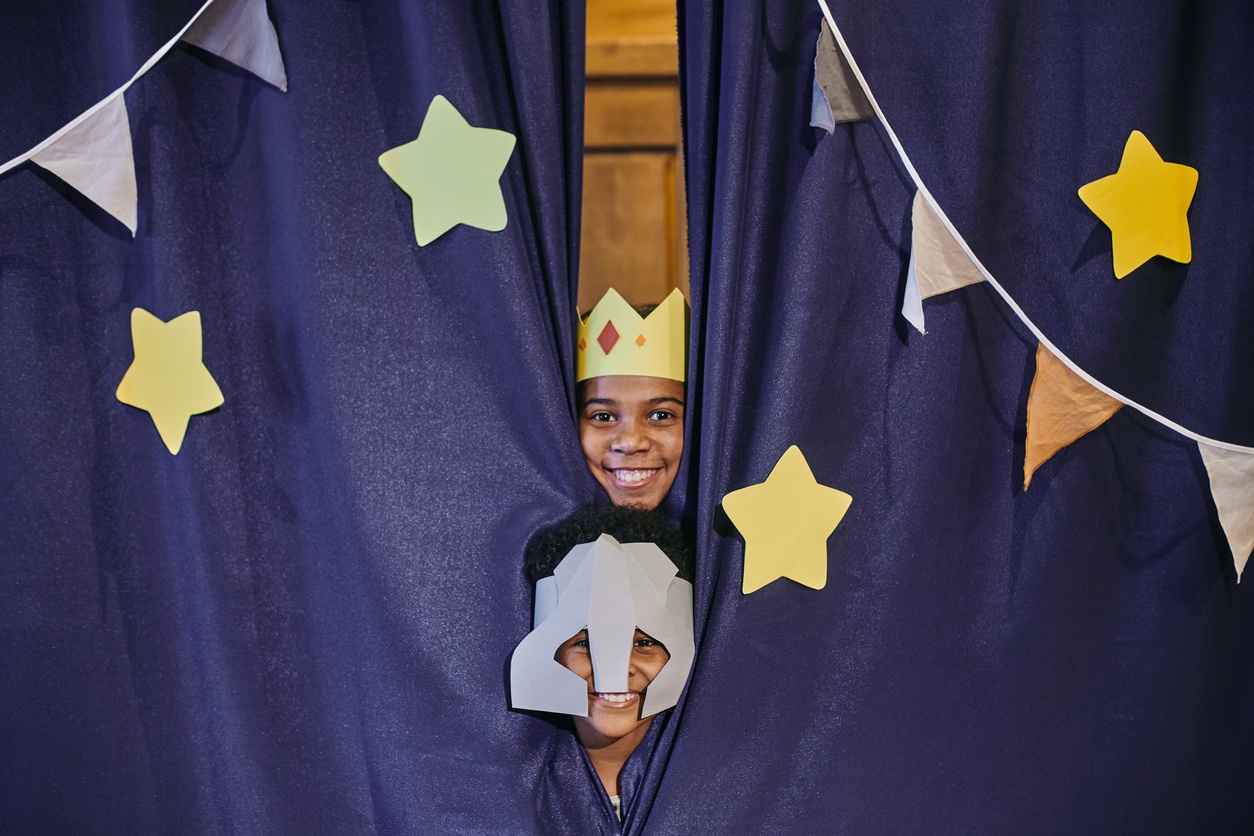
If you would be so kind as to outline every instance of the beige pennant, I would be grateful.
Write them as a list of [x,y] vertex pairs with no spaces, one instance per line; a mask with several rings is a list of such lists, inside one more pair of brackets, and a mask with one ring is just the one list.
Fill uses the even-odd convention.
[[265,0],[215,0],[201,15],[184,35],[182,40],[200,47],[242,68],[286,92],[287,79],[276,33],[267,12]]
[[129,121],[123,94],[119,91],[99,108],[31,157],[32,161],[54,174],[122,222],[134,235],[137,228],[137,189]]
[[1072,371],[1042,344],[1038,344],[1037,366],[1028,401],[1027,413],[1024,473],[1024,487],[1026,491],[1036,469],[1058,451],[1102,424],[1121,408],[1122,403],[1095,388]]
[[931,209],[923,195],[923,190],[918,190],[915,195],[912,213],[912,241],[915,264],[915,273],[921,300],[983,281],[984,277],[944,224]]
[[861,86],[840,49],[825,19],[821,25],[821,30],[816,49],[815,68],[815,77],[827,100],[834,123],[852,122],[873,117],[874,112]]
[[1198,447],[1209,477],[1213,501],[1232,553],[1238,581],[1254,547],[1254,456],[1246,452],[1226,449],[1199,442]]

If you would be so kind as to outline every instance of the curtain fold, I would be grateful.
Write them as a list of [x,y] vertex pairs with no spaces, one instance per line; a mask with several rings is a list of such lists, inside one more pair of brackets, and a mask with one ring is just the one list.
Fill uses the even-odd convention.
[[[899,314],[910,256],[912,181],[875,120],[841,125],[830,135],[809,126],[818,4],[683,0],[679,9],[695,348],[696,456],[686,488],[698,538],[698,656],[646,832],[896,833],[1243,833],[1250,822],[1254,610],[1246,585],[1237,586],[1195,445],[1127,409],[1047,462],[1023,491],[1024,411],[1034,368],[1035,339],[988,288],[979,284],[924,301],[928,334],[912,331]],[[1048,335],[1098,379],[1206,435],[1251,444],[1251,238],[1233,228],[1251,217],[1249,136],[1254,114],[1247,45],[1254,28],[1250,12],[1223,4],[941,4],[903,0],[873,7],[835,2],[831,8],[876,96],[928,187],[982,260]],[[760,482],[791,443],[800,446],[819,482],[853,495],[851,508],[828,542],[828,583],[819,591],[781,579],[746,597],[739,592],[744,546],[717,509],[726,492]],[[1115,171],[1131,129],[1146,131],[1165,160],[1198,167],[1201,179],[1189,217],[1195,259],[1185,266],[1157,258],[1121,282],[1113,279],[1110,234],[1076,197],[1078,187]]]
[[[586,471],[572,418],[574,307],[582,169],[583,4],[559,1],[287,2],[269,2],[291,88],[286,95],[204,51],[179,46],[126,93],[140,197],[137,237],[53,176],[29,165],[0,176],[0,828],[2,833],[616,833],[619,829],[568,726],[506,709],[506,659],[531,622],[520,552],[530,533],[600,492]],[[698,539],[697,658],[688,690],[625,767],[626,833],[1245,833],[1254,811],[1254,604],[1235,578],[1196,446],[1128,409],[1059,452],[1022,489],[1023,425],[1037,344],[997,297],[979,284],[926,300],[926,337],[901,320],[914,186],[879,124],[858,121],[826,134],[809,126],[819,8],[810,2],[683,0],[679,20],[692,290],[687,458],[668,505]],[[876,96],[931,191],[982,259],[1044,331],[1096,378],[1208,436],[1254,445],[1254,353],[1249,135],[1254,131],[1254,11],[1224,3],[942,4],[895,0],[872,9],[836,2],[832,10]],[[48,1],[0,8],[0,158],[21,154],[120,85],[201,6],[199,0]],[[460,225],[424,248],[415,243],[410,198],[379,168],[378,154],[414,139],[433,96],[444,95],[473,126],[511,131],[519,140],[500,180],[510,222],[497,234]],[[854,496],[829,544],[827,586],[817,591],[784,579],[741,595],[742,544],[717,507],[725,493],[761,481],[789,445],[800,445],[818,481]],[[1132,129],[1144,131],[1165,159],[1198,168],[1190,265],[1156,259],[1117,282],[1110,271],[1111,238],[1075,190],[1114,171]],[[180,454],[170,456],[147,414],[114,397],[132,358],[130,316],[140,306],[164,320],[200,311],[204,362],[226,398],[219,410],[192,418]]]
[[[523,575],[520,550],[532,531],[596,492],[580,454],[571,412],[573,315],[582,157],[583,5],[452,1],[269,4],[291,85],[287,95],[202,50],[179,46],[127,92],[139,189],[137,238],[52,177],[26,165],[0,179],[0,421],[0,687],[3,691],[0,827],[4,832],[297,833],[542,832],[535,808],[556,733],[551,722],[507,710],[504,661],[529,626],[531,591]],[[55,2],[6,6],[0,63],[6,86],[0,154],[16,157],[120,84],[200,8],[200,2]],[[415,138],[433,96],[445,95],[471,125],[513,132],[519,140],[500,180],[509,222],[498,234],[460,225],[422,249],[415,242],[410,198],[379,168],[378,155]],[[203,361],[226,397],[220,410],[191,418],[181,453],[167,453],[147,413],[119,403],[113,393],[132,359],[130,315],[139,306],[165,320],[198,309],[203,323]]]

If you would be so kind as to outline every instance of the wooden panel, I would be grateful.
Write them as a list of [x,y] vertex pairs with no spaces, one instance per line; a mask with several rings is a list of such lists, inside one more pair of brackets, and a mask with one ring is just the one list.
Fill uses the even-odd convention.
[[682,172],[675,0],[587,0],[587,69],[583,214],[581,246],[579,304],[586,313],[612,285],[632,304],[656,304],[677,286],[688,294],[687,237]]
[[581,313],[590,310],[610,286],[616,288],[631,304],[652,304],[660,302],[678,283],[677,223],[674,210],[675,158],[672,152],[599,153],[587,152],[584,159],[579,305]]
[[674,2],[665,0],[590,0],[587,4],[587,36],[586,72],[589,78],[608,76],[678,76],[678,45]]
[[679,108],[677,84],[666,82],[634,81],[636,82],[588,83],[585,92],[585,148],[623,147],[628,148],[675,148],[679,142],[678,112]]
[[664,39],[619,39],[603,41],[589,41],[586,46],[586,74],[590,80],[605,77],[678,77],[678,48],[674,37]]
[[589,41],[625,38],[653,38],[677,40],[676,11],[675,0],[586,0],[586,33]]

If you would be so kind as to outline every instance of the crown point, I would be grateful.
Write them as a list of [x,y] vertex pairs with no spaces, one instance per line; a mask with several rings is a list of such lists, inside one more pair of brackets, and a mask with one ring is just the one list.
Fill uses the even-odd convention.
[[[584,343],[576,353],[576,380],[581,381],[596,377],[618,375],[636,375],[666,378],[683,382],[685,378],[688,324],[687,303],[682,293],[676,288],[660,305],[644,316],[611,288],[586,316],[580,318],[576,338]],[[624,339],[634,342],[638,347],[614,351],[619,342]],[[591,351],[594,342],[599,344],[601,352]]]
[[607,321],[606,325],[597,338],[597,340],[605,354],[608,355],[618,341],[620,336],[612,321]]

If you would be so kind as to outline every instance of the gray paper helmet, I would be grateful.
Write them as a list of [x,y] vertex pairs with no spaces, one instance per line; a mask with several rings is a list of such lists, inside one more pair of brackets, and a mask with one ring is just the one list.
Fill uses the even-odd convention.
[[515,647],[510,666],[512,708],[588,716],[588,691],[586,681],[554,660],[559,647],[586,627],[596,691],[618,693],[628,691],[629,666],[636,628],[663,644],[670,657],[643,694],[642,718],[674,706],[687,679],[695,653],[691,584],[677,577],[677,567],[654,543],[620,543],[605,533],[596,542],[575,546],[558,565],[553,575],[537,581],[533,630]]

